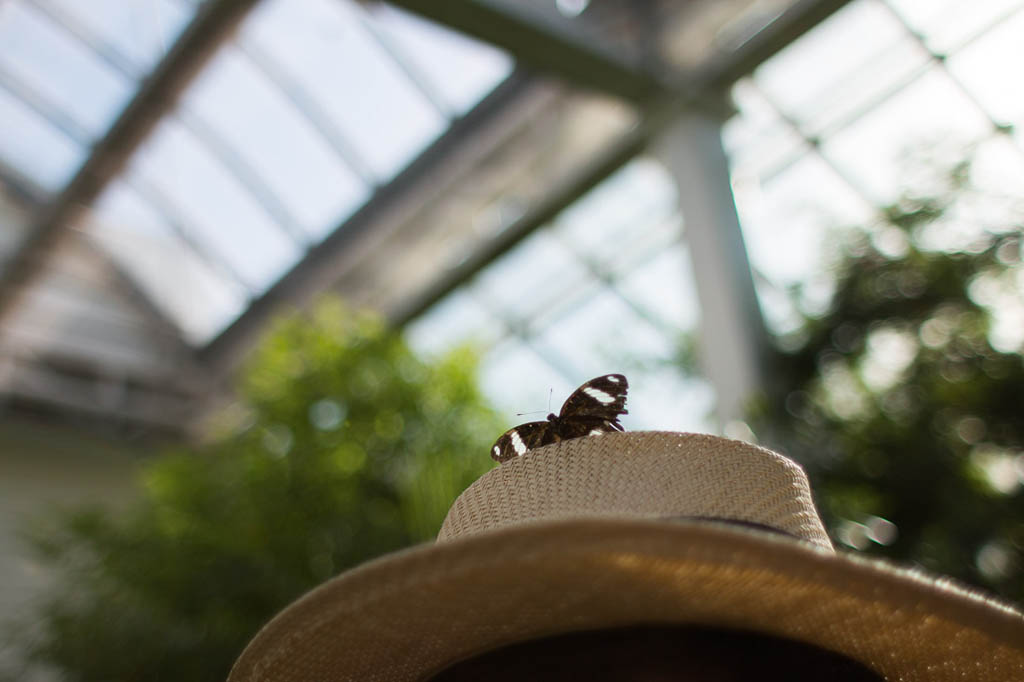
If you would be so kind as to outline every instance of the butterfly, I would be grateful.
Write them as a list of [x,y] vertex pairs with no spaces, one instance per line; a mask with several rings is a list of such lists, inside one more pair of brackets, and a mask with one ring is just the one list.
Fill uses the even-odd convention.
[[628,386],[627,378],[621,374],[608,374],[587,381],[572,393],[563,405],[558,415],[549,414],[546,421],[527,422],[508,430],[494,444],[491,451],[491,458],[502,463],[522,455],[531,449],[565,440],[615,431],[625,431],[618,420],[618,416],[629,413],[625,408]]

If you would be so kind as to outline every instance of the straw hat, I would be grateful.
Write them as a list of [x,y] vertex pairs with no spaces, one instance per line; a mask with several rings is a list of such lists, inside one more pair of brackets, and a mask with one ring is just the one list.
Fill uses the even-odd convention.
[[806,476],[797,464],[775,453],[744,443],[706,435],[657,432],[609,433],[566,441],[531,451],[486,473],[455,501],[436,541],[376,559],[334,578],[285,609],[255,637],[235,665],[229,681],[423,680],[456,662],[509,644],[563,633],[638,625],[687,624],[754,631],[816,645],[859,661],[887,679],[905,681],[1024,680],[1024,614],[949,581],[834,551],[814,507]]

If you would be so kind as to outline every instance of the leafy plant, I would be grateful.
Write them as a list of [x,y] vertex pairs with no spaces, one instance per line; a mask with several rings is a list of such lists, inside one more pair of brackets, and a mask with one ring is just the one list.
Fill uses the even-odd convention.
[[223,680],[249,637],[281,607],[318,583],[366,559],[433,536],[454,496],[492,464],[486,450],[501,427],[476,388],[474,356],[463,349],[433,363],[420,360],[379,319],[328,300],[309,315],[282,319],[256,354],[242,380],[241,402],[221,416],[219,437],[208,445],[157,457],[146,467],[141,500],[116,515],[99,508],[58,513],[29,536],[36,553],[60,574],[59,586],[39,604],[37,633],[24,642],[30,660],[55,665],[68,680]]
[[837,265],[831,306],[821,315],[804,314],[799,330],[781,340],[772,364],[776,371],[775,384],[753,412],[752,422],[764,441],[795,456],[808,467],[833,537],[849,547],[914,563],[958,577],[1012,599],[1024,600],[1024,371],[1020,350],[1024,335],[1024,305],[1019,212],[1008,206],[993,210],[995,199],[971,186],[971,164],[963,162],[950,171],[937,192],[915,196],[909,192],[886,210],[883,223],[849,232]]

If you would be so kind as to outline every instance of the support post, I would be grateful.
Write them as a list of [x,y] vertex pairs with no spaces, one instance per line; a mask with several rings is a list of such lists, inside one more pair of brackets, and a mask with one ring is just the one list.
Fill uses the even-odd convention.
[[742,421],[747,403],[763,386],[766,336],[732,193],[727,160],[722,144],[720,119],[704,111],[691,110],[684,113],[653,140],[652,150],[674,177],[701,310],[699,337],[699,360],[705,376],[713,385],[717,396],[715,417],[719,430],[729,435],[743,435]]

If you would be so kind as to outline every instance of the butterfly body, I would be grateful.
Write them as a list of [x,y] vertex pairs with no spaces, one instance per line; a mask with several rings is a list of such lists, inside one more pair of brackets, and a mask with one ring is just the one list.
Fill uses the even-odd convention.
[[628,413],[625,406],[628,383],[624,375],[618,374],[609,374],[588,381],[571,394],[562,407],[559,414],[549,414],[546,421],[529,422],[515,427],[504,433],[492,446],[491,457],[497,461],[504,462],[524,454],[529,450],[565,440],[615,431],[624,431],[618,416]]

